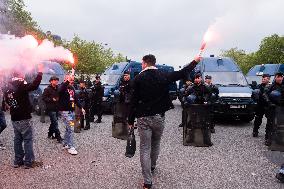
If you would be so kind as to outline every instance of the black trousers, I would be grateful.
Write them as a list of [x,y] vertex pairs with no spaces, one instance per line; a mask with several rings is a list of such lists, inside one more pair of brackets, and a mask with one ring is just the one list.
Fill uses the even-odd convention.
[[94,120],[94,115],[97,115],[98,116],[98,120],[100,120],[101,122],[103,112],[103,108],[101,103],[94,103],[93,105],[92,103],[90,114],[90,121],[93,122]]
[[54,136],[58,139],[60,139],[61,138],[60,133],[58,126],[58,112],[56,111],[48,111],[48,114],[50,118],[51,123],[49,129],[48,135],[49,137],[53,136],[54,133],[56,135]]
[[86,126],[88,129],[90,126],[90,108],[84,107],[85,113],[85,115],[81,114],[80,117],[80,122],[81,128],[82,128],[86,127],[83,125],[85,125],[85,120],[86,122]]
[[258,131],[262,123],[263,116],[265,115],[266,119],[267,117],[267,122],[265,132],[265,139],[268,139],[272,132],[274,116],[275,116],[275,111],[274,107],[271,106],[267,108],[263,105],[257,105],[256,110],[256,116],[255,116],[253,132],[259,133],[258,132]]

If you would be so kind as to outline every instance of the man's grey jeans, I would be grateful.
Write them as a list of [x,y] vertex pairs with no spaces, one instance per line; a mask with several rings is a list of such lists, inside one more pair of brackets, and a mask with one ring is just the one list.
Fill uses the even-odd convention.
[[144,178],[144,183],[147,184],[152,184],[152,178],[151,167],[155,168],[156,166],[157,161],[160,149],[160,143],[164,128],[164,124],[165,120],[164,116],[157,114],[158,115],[145,117],[138,118],[138,129],[140,137],[140,160],[142,169],[142,173]]
[[[20,165],[24,164],[28,166],[31,166],[35,158],[34,156],[33,145],[33,124],[31,120],[27,119],[28,120],[16,121],[12,121],[12,124],[14,128],[14,145],[15,157],[14,164],[16,165]],[[24,144],[24,149],[23,146],[23,142]]]

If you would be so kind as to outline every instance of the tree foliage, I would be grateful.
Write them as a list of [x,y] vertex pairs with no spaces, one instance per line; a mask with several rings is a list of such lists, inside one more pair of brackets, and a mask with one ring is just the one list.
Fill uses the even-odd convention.
[[76,64],[76,71],[81,74],[90,74],[99,73],[103,72],[106,68],[115,62],[120,62],[125,61],[125,59],[121,54],[115,55],[111,49],[110,48],[106,48],[101,44],[97,43],[93,41],[89,42],[80,38],[81,37],[75,36],[71,42],[65,42],[64,46],[69,49],[73,52],[75,56],[77,61]]
[[3,0],[1,4],[1,6],[2,20],[1,18],[2,23],[0,23],[2,27],[1,32],[4,33],[10,32],[10,33],[15,35],[18,36],[23,36],[26,34],[32,33],[33,34],[42,35],[42,33],[39,28],[37,24],[33,19],[31,15],[31,13],[26,10],[25,9],[25,3],[21,0]]
[[284,63],[284,38],[283,36],[279,36],[275,34],[268,37],[266,37],[262,40],[258,50],[256,52],[248,53],[241,49],[238,49],[237,47],[226,50],[221,53],[221,56],[229,57],[233,59],[240,67],[243,71],[245,73],[247,73],[251,67],[255,65],[271,63],[274,64]]

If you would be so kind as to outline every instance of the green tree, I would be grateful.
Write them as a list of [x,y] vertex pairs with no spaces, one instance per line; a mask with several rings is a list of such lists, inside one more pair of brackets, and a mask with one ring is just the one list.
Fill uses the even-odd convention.
[[2,3],[2,11],[3,13],[2,18],[2,22],[4,23],[1,23],[2,27],[3,28],[1,32],[6,33],[10,30],[10,33],[15,35],[18,36],[22,36],[26,34],[33,34],[37,36],[42,36],[42,33],[39,28],[37,24],[33,19],[31,15],[31,13],[24,9],[26,8],[25,4],[23,0],[4,0]]
[[221,56],[225,57],[229,57],[233,59],[240,67],[245,74],[248,70],[249,70],[252,65],[256,63],[256,58],[255,53],[248,54],[247,55],[245,51],[236,47],[225,51],[222,51]]
[[263,64],[270,63],[278,64],[280,63],[284,63],[284,37],[281,37],[276,34],[273,35],[268,37],[265,37],[261,42],[259,49],[256,53],[259,61],[259,63]]
[[248,53],[248,54],[243,50],[237,48],[237,47],[229,49],[229,50],[222,51],[221,56],[229,57],[233,59],[240,67],[244,73],[247,73],[251,67],[261,64],[273,63],[275,64],[284,63],[284,37],[281,37],[276,34],[273,35],[268,37],[266,37],[262,40],[258,50],[256,52]]
[[94,41],[90,42],[84,40],[77,36],[75,36],[71,42],[65,42],[65,47],[69,49],[73,52],[75,56],[77,61],[76,68],[77,73],[82,74],[92,74],[99,73],[103,72],[106,68],[115,62],[120,62],[125,60],[121,54],[115,55],[111,49],[110,48],[106,49],[102,44],[95,43]]

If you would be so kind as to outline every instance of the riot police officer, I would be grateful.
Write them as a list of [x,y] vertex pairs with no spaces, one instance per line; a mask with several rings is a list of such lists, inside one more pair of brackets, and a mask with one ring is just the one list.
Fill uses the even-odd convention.
[[97,114],[98,118],[95,122],[97,123],[101,123],[103,111],[102,105],[102,101],[104,94],[104,88],[101,83],[100,81],[100,77],[101,76],[97,75],[92,88],[91,97],[91,122],[95,121],[94,120],[94,115]]
[[130,77],[130,73],[129,71],[125,71],[122,79],[120,83],[119,89],[120,93],[120,102],[123,103],[128,104],[129,106],[131,96],[131,92]]
[[203,83],[201,74],[200,73],[196,73],[194,77],[194,82],[192,86],[190,86],[186,92],[187,97],[186,98],[186,103],[189,104],[205,104],[209,102],[211,95],[211,93],[208,87]]
[[264,98],[266,102],[268,107],[267,114],[267,122],[265,140],[265,145],[270,146],[271,144],[271,137],[273,128],[273,124],[275,116],[275,105],[279,105],[280,103],[281,95],[282,97],[284,89],[283,84],[283,73],[280,72],[275,74],[275,79],[272,85],[266,88],[264,94]]
[[[194,76],[194,82],[192,86],[190,87],[189,88],[187,92],[188,96],[186,98],[185,106],[193,104],[210,104],[211,92],[209,88],[204,84],[202,80],[202,76],[200,73],[196,73]],[[203,134],[203,138],[204,144],[208,146],[212,146],[213,144],[211,141],[210,134],[211,130],[210,129],[212,120],[211,119],[211,115],[206,122],[206,126],[205,124],[202,129]],[[206,108],[210,108],[209,113],[211,110],[211,106],[207,106]],[[204,115],[200,115],[198,116],[202,116]]]
[[[266,112],[267,106],[266,100],[265,102],[264,95],[265,89],[269,87],[270,77],[270,75],[268,74],[263,74],[261,84],[257,85],[257,86],[254,92],[256,95],[255,99],[257,103],[256,110],[256,114],[254,122],[253,135],[253,137],[258,137],[258,131],[262,123],[262,119],[265,114],[267,118]],[[266,130],[268,127],[269,126],[266,126]]]
[[[78,98],[79,99],[81,104],[85,111],[85,115],[81,114],[80,117],[80,123],[81,129],[87,130],[90,129],[90,95],[88,91],[87,90],[86,86],[86,82],[82,80],[81,80],[79,85],[79,89]],[[84,126],[84,121],[86,121],[86,126]]]
[[186,111],[184,109],[184,104],[186,96],[187,93],[188,95],[188,91],[193,84],[190,80],[186,80],[185,84],[184,84],[182,89],[180,91],[180,97],[181,105],[183,110],[182,111],[182,122],[179,126],[179,127],[183,127],[186,121]]
[[[211,104],[212,102],[212,104],[216,102],[218,98],[219,92],[219,90],[217,86],[212,83],[212,76],[208,75],[207,75],[205,77],[205,85],[209,88],[211,95],[210,99],[209,100]],[[211,123],[210,128],[211,133],[215,133],[215,126],[214,115],[213,108],[210,115],[211,119]]]

